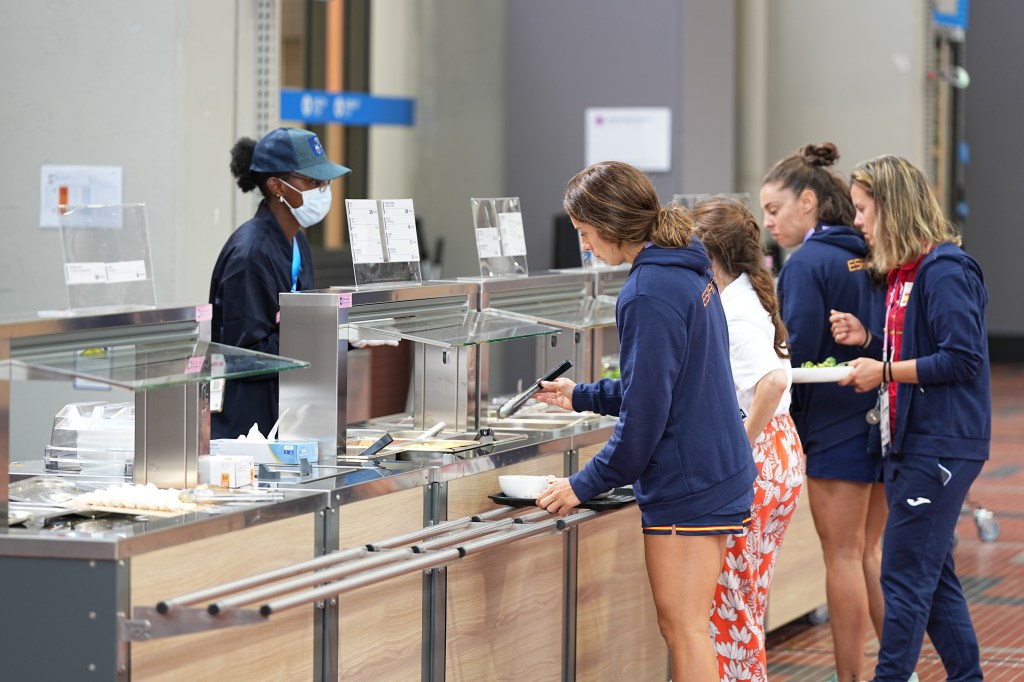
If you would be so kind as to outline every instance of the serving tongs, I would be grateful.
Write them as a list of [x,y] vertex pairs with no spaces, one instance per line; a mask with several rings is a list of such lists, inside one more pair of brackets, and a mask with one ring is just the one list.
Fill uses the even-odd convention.
[[412,439],[403,441],[392,447],[388,447],[395,440],[389,433],[385,433],[373,443],[365,448],[357,455],[346,455],[339,457],[339,463],[358,463],[375,462],[379,459],[404,451],[414,444],[428,440],[440,433],[445,428],[446,424],[442,420]]

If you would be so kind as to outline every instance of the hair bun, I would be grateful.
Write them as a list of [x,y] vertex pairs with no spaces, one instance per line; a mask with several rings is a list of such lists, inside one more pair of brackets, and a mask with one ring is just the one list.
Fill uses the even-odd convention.
[[818,167],[826,167],[835,164],[839,159],[839,153],[837,148],[834,143],[828,142],[824,142],[820,144],[808,144],[798,150],[797,153],[807,164]]

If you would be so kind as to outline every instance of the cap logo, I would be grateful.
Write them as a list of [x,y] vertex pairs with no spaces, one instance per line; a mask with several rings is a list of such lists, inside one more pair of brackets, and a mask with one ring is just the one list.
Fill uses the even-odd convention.
[[319,157],[324,155],[324,151],[322,146],[317,136],[314,135],[306,139],[314,155],[315,156]]

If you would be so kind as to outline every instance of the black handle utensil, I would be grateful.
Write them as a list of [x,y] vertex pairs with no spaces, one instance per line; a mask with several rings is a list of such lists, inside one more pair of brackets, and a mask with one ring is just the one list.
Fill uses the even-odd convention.
[[523,392],[511,398],[499,407],[497,413],[498,417],[502,419],[510,417],[521,409],[525,403],[537,393],[541,388],[541,383],[545,381],[551,381],[558,377],[574,366],[571,360],[565,360],[541,377]]

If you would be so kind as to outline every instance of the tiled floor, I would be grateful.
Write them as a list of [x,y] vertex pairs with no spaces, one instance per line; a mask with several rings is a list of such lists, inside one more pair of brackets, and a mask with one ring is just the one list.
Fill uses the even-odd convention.
[[[995,542],[981,542],[974,516],[965,512],[958,527],[958,544],[955,556],[957,571],[969,600],[972,618],[979,637],[985,680],[992,682],[1024,681],[1024,367],[1003,365],[992,368],[993,408],[993,434],[991,458],[972,487],[970,501],[994,513],[1001,530]],[[773,682],[824,682],[832,672],[831,634],[827,623],[815,626],[797,621],[774,632],[768,638],[769,673]],[[921,682],[945,679],[944,669],[935,651],[927,640],[917,669]],[[871,677],[878,645],[873,632],[865,653],[867,678]]]

